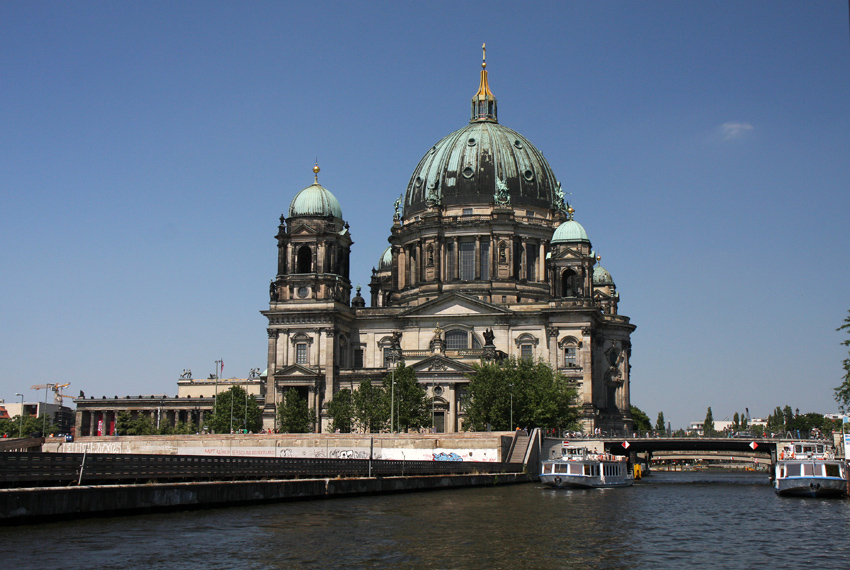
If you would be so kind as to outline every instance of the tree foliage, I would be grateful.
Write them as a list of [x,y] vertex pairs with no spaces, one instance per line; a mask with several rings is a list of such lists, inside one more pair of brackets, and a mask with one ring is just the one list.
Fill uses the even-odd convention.
[[577,390],[561,375],[544,362],[534,362],[524,359],[511,359],[498,363],[487,362],[475,365],[475,373],[469,375],[470,383],[461,403],[466,409],[466,418],[463,429],[479,431],[489,428],[495,430],[510,430],[517,426],[573,429],[577,428],[579,413],[576,404]]
[[354,400],[352,392],[347,388],[342,388],[333,397],[328,406],[327,414],[332,419],[332,423],[330,427],[332,431],[338,431],[342,433],[350,433],[353,428],[355,420]]
[[283,401],[278,410],[278,422],[279,430],[284,433],[309,433],[313,431],[314,421],[313,415],[310,410],[306,399],[302,398],[296,389],[290,388],[283,395]]
[[[842,413],[846,413],[850,412],[850,352],[848,352],[848,358],[843,359],[843,368],[845,372],[842,383],[834,389],[834,398],[839,405],[839,409]],[[846,330],[850,334],[850,311],[848,311],[848,315],[845,319],[843,325],[836,329],[838,331]],[[846,339],[840,343],[844,346],[850,346],[850,339]]]
[[23,418],[19,415],[6,420],[0,420],[0,436],[7,433],[9,437],[19,437],[19,433],[22,437],[29,437],[31,434],[40,433],[52,434],[59,433],[59,426],[52,421],[48,414],[43,414],[37,417],[24,414]]
[[655,430],[659,432],[666,432],[666,426],[663,411],[660,411],[658,414],[655,426]]
[[[425,391],[416,379],[415,372],[412,367],[405,367],[402,362],[395,368],[394,372],[386,375],[383,381],[384,397],[395,400],[384,406],[389,406],[389,410],[395,415],[395,421],[389,423],[397,431],[406,431],[411,428],[416,429],[431,426],[431,416],[429,408],[430,400],[426,396]],[[394,377],[395,389],[390,389]]]
[[385,395],[383,387],[373,385],[369,379],[363,379],[353,396],[354,417],[357,425],[360,430],[367,433],[379,432],[389,425],[389,398]]
[[208,429],[216,433],[227,433],[244,430],[258,432],[262,427],[262,412],[258,403],[254,397],[250,395],[240,386],[233,386],[227,390],[217,395],[212,413],[205,418]]
[[706,416],[703,425],[703,432],[705,437],[712,437],[714,433],[714,425],[713,416],[712,412],[711,407],[708,407]]
[[630,411],[634,426],[634,429],[638,431],[648,431],[652,430],[652,426],[651,421],[647,414],[638,408],[637,406],[631,405],[630,407]]

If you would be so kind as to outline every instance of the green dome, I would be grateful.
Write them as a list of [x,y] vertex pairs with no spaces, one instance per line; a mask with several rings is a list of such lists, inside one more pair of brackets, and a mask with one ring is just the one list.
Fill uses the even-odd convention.
[[379,272],[387,271],[391,271],[392,267],[392,254],[391,245],[384,250],[379,261],[378,268]]
[[598,265],[594,268],[592,280],[594,285],[603,286],[614,286],[614,282],[609,272],[600,265]]
[[585,230],[579,223],[572,220],[567,220],[559,225],[554,232],[551,242],[553,244],[559,243],[580,242],[590,243],[590,241]]
[[337,199],[331,192],[315,182],[315,183],[300,191],[293,199],[290,205],[289,212],[289,217],[304,216],[315,216],[320,217],[331,216],[342,219],[342,213],[340,205]]

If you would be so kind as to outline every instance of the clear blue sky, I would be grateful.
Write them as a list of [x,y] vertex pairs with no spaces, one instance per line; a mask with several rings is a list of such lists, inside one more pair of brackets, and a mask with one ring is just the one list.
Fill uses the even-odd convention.
[[182,368],[205,378],[223,357],[226,376],[245,377],[251,367],[265,368],[268,283],[276,271],[276,229],[294,194],[312,182],[312,166],[318,157],[321,183],[337,195],[353,235],[352,279],[367,291],[369,278],[390,233],[394,199],[403,192],[418,160],[438,139],[468,122],[470,98],[477,88],[482,43],[486,41],[491,88],[499,100],[500,122],[524,134],[545,154],[621,293],[620,310],[634,320],[631,400],[654,419],[660,409],[676,428],[703,418],[709,405],[718,420],[748,408],[756,416],[787,404],[802,411],[832,412],[846,352],[836,331],[850,308],[850,159],[850,45],[847,1],[484,2],[373,3],[335,2],[0,2],[0,398],[39,398],[31,384],[69,380],[73,395],[173,394]]

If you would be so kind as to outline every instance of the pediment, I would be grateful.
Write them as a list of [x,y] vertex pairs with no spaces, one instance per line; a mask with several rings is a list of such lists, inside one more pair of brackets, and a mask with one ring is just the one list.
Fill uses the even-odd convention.
[[298,364],[285,366],[276,370],[274,375],[277,377],[283,377],[296,378],[300,377],[305,378],[316,378],[319,374],[316,370],[310,369]]
[[551,253],[550,259],[582,259],[586,257],[583,253],[578,250],[568,247],[563,247],[560,251]]
[[425,373],[464,374],[474,372],[474,368],[466,363],[448,358],[440,355],[434,355],[411,365],[416,374]]
[[289,232],[290,236],[308,235],[313,236],[318,235],[319,232],[315,229],[304,223],[300,223],[294,227],[291,227]]
[[466,316],[471,315],[514,314],[510,309],[481,300],[474,296],[461,293],[447,293],[418,306],[412,308],[402,313],[401,317],[422,316]]

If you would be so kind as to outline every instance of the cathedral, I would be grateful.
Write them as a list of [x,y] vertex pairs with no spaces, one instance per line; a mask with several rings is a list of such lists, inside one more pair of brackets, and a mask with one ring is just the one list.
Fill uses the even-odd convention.
[[352,232],[335,195],[319,184],[317,164],[313,183],[296,194],[277,228],[277,272],[269,287],[269,308],[261,312],[268,320],[268,368],[265,377],[264,428],[275,428],[275,413],[285,391],[294,388],[306,399],[319,431],[329,431],[328,404],[339,389],[356,390],[364,378],[379,384],[399,359],[412,368],[429,398],[433,397],[434,428],[439,432],[463,431],[463,398],[474,364],[484,359],[511,357],[546,361],[577,387],[584,430],[631,430],[629,383],[632,323],[618,312],[619,294],[610,273],[601,266],[587,233],[564,198],[560,183],[541,152],[521,134],[498,123],[497,100],[489,88],[486,62],[482,62],[479,87],[472,99],[470,123],[449,134],[428,149],[414,169],[402,199],[397,200],[387,249],[377,254],[366,302],[358,286],[353,296],[349,272]]

